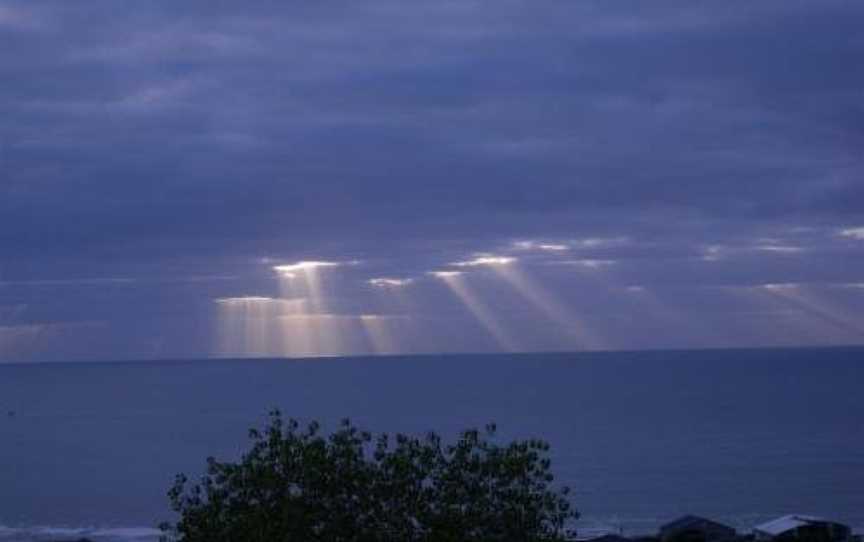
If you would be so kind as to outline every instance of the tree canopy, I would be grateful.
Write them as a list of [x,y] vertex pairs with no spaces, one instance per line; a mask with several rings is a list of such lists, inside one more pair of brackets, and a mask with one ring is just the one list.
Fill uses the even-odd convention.
[[239,462],[220,462],[208,457],[206,473],[197,484],[191,484],[185,475],[179,475],[169,493],[172,508],[180,516],[176,524],[163,524],[167,539],[189,542],[315,542],[441,542],[566,541],[570,522],[578,516],[568,499],[569,488],[553,488],[547,442],[535,439],[516,441],[501,446],[495,442],[495,425],[463,431],[453,443],[444,443],[439,435],[431,432],[420,438],[399,434],[374,436],[346,420],[332,433],[324,436],[318,423],[313,422],[304,427],[293,419],[285,421],[276,410],[263,430],[251,430],[252,447]]

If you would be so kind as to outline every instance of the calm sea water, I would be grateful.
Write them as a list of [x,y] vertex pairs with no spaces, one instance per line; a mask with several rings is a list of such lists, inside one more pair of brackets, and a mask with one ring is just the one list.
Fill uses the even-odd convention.
[[497,422],[503,438],[537,436],[551,441],[557,480],[573,487],[584,529],[621,528],[627,533],[646,532],[684,512],[702,514],[745,528],[776,515],[793,512],[825,515],[864,528],[864,356],[863,349],[803,349],[527,355],[437,356],[348,359],[8,365],[0,367],[0,540],[43,540],[86,535],[98,540],[152,540],[152,526],[170,517],[165,494],[176,472],[199,473],[206,455],[232,459],[245,447],[247,428],[262,423],[273,407],[302,420],[318,419],[331,428],[344,416],[373,431],[421,432],[432,428],[448,435],[462,428]]

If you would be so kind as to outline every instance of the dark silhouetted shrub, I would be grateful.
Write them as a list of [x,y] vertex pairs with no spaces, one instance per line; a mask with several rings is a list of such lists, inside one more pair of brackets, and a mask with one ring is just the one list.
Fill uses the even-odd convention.
[[553,541],[566,540],[569,522],[578,516],[567,498],[568,488],[553,490],[547,443],[539,440],[516,441],[502,446],[494,442],[495,427],[465,431],[450,445],[433,432],[420,439],[404,435],[374,437],[345,420],[336,432],[324,437],[317,422],[303,428],[294,420],[285,421],[274,411],[264,431],[251,430],[252,447],[237,464],[207,459],[207,471],[198,484],[190,485],[185,475],[180,475],[168,494],[179,519],[175,525],[162,525],[167,538],[188,542],[315,542],[417,541],[442,542]]

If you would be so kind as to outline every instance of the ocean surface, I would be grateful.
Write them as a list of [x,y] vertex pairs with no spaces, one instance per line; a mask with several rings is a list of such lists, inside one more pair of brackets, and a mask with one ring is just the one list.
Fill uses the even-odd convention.
[[432,356],[295,360],[248,360],[0,365],[0,541],[53,540],[84,536],[101,541],[155,540],[154,524],[172,518],[165,495],[176,472],[200,473],[207,455],[234,459],[247,445],[247,429],[265,422],[268,410],[279,407],[285,415],[335,426],[345,416],[371,431],[422,432],[431,429],[450,435],[463,428],[497,422],[501,438],[539,436],[551,442],[556,481],[572,487],[583,533],[604,529],[622,530],[626,534],[645,533],[685,512],[704,515],[744,529],[785,512],[824,515],[864,529],[864,349],[832,349],[673,351],[666,352]]

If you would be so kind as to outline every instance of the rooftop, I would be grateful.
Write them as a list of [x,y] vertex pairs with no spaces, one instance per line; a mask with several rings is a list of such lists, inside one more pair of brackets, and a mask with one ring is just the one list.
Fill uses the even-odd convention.
[[758,525],[753,528],[757,531],[772,535],[778,535],[784,532],[814,523],[821,522],[827,522],[829,521],[819,517],[796,514],[783,516],[768,522]]

